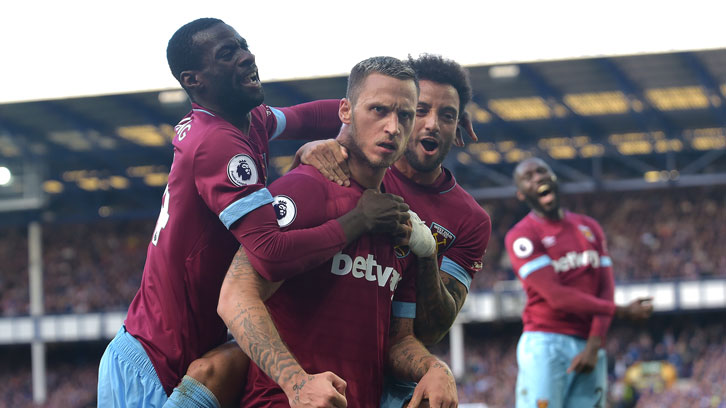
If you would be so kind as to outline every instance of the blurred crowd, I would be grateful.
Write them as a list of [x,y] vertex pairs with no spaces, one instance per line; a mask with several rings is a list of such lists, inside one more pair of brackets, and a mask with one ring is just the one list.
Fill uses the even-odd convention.
[[[581,194],[563,196],[562,201],[564,208],[591,216],[601,224],[608,240],[609,251],[613,260],[616,282],[624,282],[722,277],[726,276],[726,253],[722,250],[726,245],[726,235],[723,230],[726,220],[726,187],[688,188],[618,193]],[[476,276],[472,284],[473,290],[485,290],[490,288],[498,281],[515,279],[503,242],[506,232],[528,212],[525,205],[513,199],[481,203],[491,216],[493,226],[491,239],[484,260],[484,272]]]
[[[600,222],[607,236],[617,282],[726,277],[726,235],[721,232],[726,222],[726,187],[657,190],[641,192],[571,195],[563,196],[563,205],[573,211],[588,214]],[[126,310],[139,285],[148,244],[156,220],[106,220],[89,224],[43,224],[44,303],[45,313],[52,314]],[[28,315],[29,311],[27,239],[27,229],[3,227],[0,231],[0,264],[3,272],[0,276],[0,316]],[[472,291],[490,290],[498,281],[515,279],[503,243],[505,232],[528,212],[525,206],[513,199],[481,203],[493,220],[492,236],[484,259],[484,269],[472,282]]]
[[[713,313],[698,313],[682,318],[672,315],[656,315],[649,323],[634,327],[617,321],[609,334],[606,348],[608,352],[609,392],[607,408],[726,408],[726,327],[720,323],[726,316],[723,312]],[[465,329],[465,374],[458,382],[460,403],[481,403],[490,408],[513,408],[517,370],[515,352],[522,325],[510,322],[484,325],[468,325]],[[79,343],[75,346],[67,345],[48,365],[48,401],[44,407],[95,407],[97,366],[103,344],[94,343],[90,348]],[[29,355],[0,349],[0,359],[11,362],[0,373],[0,407],[32,407],[31,378]],[[431,350],[446,361],[451,362],[447,340]],[[644,369],[645,364],[652,369]]]
[[[43,267],[44,309],[46,314],[78,313],[125,310],[139,287],[148,244],[154,225],[154,220],[138,221],[103,221],[90,224],[44,224],[42,246]],[[4,272],[0,275],[0,316],[28,315],[29,311],[29,289],[27,242],[27,230],[22,228],[5,229],[0,237],[0,263]]]

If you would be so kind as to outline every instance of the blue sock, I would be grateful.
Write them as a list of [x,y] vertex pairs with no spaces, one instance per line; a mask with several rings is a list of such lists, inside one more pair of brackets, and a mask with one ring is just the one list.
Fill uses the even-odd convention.
[[180,384],[176,387],[164,406],[168,408],[221,408],[219,403],[214,394],[201,383],[189,376],[185,375]]

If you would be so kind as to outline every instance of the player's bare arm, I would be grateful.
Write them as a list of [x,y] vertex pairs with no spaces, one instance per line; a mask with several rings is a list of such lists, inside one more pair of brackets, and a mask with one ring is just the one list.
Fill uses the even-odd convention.
[[261,369],[283,389],[292,407],[344,407],[348,405],[345,399],[345,382],[333,373],[328,372],[312,375],[305,372],[279,336],[278,332],[264,303],[279,287],[283,282],[270,282],[262,278],[252,267],[247,259],[244,249],[240,248],[235,256],[222,284],[218,312],[233,335],[240,347],[250,358]]
[[466,287],[446,273],[439,271],[437,256],[428,257],[418,258],[416,288],[417,297],[416,308],[416,316],[414,326],[415,336],[427,345],[436,344],[444,337],[453,323],[466,297]]
[[388,362],[391,373],[397,378],[412,381],[418,382],[408,407],[418,407],[423,400],[428,400],[430,406],[441,407],[457,407],[458,401],[455,380],[451,371],[445,363],[431,354],[413,334],[413,319],[400,318],[392,317],[389,335],[391,344]]

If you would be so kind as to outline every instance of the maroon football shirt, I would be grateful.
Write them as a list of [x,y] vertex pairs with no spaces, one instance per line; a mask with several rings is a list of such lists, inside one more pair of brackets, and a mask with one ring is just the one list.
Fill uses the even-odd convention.
[[[541,331],[572,335],[584,338],[595,332],[604,336],[615,308],[613,301],[611,260],[608,254],[605,238],[600,225],[590,217],[566,211],[563,220],[548,220],[531,212],[511,229],[506,235],[505,242],[513,268],[523,285],[527,295],[527,302],[522,317],[525,331]],[[556,311],[546,300],[542,293],[530,283],[531,277],[543,271],[560,284],[572,289],[563,301],[571,303],[566,311]],[[585,309],[591,313],[582,313]],[[591,296],[578,296],[582,294]]]
[[[306,371],[312,373],[331,371],[347,381],[346,395],[349,407],[371,407],[380,404],[383,376],[388,346],[388,334],[391,315],[409,318],[415,318],[415,257],[407,251],[395,250],[390,236],[364,235],[323,264],[292,279],[288,279],[266,303],[282,339]],[[329,181],[311,166],[300,166],[272,184],[269,189],[275,196],[274,206],[282,229],[308,228],[345,214],[355,206],[364,189],[353,181],[351,187],[342,187]],[[241,406],[250,407],[287,405],[288,399],[278,385],[255,365],[251,363]],[[301,254],[289,253],[292,258]]]
[[[268,140],[276,136],[293,137],[314,135],[326,137],[340,126],[336,116],[331,114],[337,112],[337,101],[320,101],[279,110],[263,105],[251,110],[249,132],[245,134],[222,118],[196,104],[192,104],[192,111],[175,126],[174,160],[170,171],[167,188],[162,197],[162,208],[148,250],[141,285],[130,306],[125,323],[127,330],[140,341],[147,353],[167,393],[177,385],[192,361],[225,341],[227,330],[222,320],[217,314],[217,303],[222,282],[230,263],[240,244],[229,228],[247,214],[272,202],[272,197],[265,187],[267,175]],[[334,235],[328,231],[326,237],[342,237],[342,232]],[[310,132],[313,127],[327,131]]]
[[386,192],[402,196],[410,207],[430,229],[437,242],[437,249],[442,271],[446,272],[466,286],[468,291],[474,275],[482,269],[482,261],[491,233],[491,223],[489,215],[464,189],[459,186],[451,173],[446,168],[432,185],[420,185],[409,179],[393,165],[386,174],[383,182]]

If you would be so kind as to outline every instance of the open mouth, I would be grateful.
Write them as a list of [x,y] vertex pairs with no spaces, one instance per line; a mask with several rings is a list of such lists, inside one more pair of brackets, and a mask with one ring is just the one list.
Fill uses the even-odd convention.
[[435,139],[422,139],[420,142],[423,148],[428,152],[432,152],[436,150],[438,148],[439,144]]
[[540,185],[537,189],[537,194],[539,198],[539,202],[543,207],[548,208],[554,204],[556,198],[554,189],[551,184]]
[[255,70],[246,76],[242,78],[241,83],[244,85],[248,85],[252,84],[256,85],[260,83],[258,72]]
[[547,184],[543,185],[541,185],[537,188],[537,192],[540,197],[542,197],[552,193],[552,186]]
[[396,146],[394,143],[388,142],[383,142],[378,144],[379,147],[382,147],[386,149],[391,151],[395,151],[396,150]]

